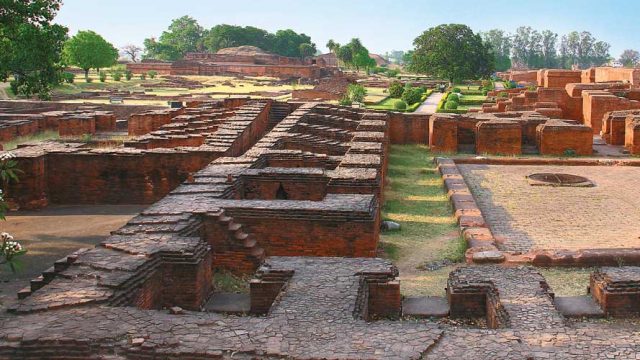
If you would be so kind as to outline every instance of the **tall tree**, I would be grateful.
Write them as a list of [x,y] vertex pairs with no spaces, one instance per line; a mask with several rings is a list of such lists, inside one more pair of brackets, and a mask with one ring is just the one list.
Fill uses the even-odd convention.
[[637,50],[627,49],[623,51],[623,52],[620,56],[619,60],[621,64],[625,67],[635,67],[640,61],[640,54]]
[[426,31],[414,40],[415,49],[412,62],[412,70],[421,73],[432,74],[449,80],[452,84],[456,81],[479,78],[488,76],[494,71],[494,60],[490,50],[490,45],[485,44],[480,36],[474,33],[468,26],[459,24],[442,24]]
[[184,16],[177,19],[174,19],[166,31],[165,30],[157,41],[153,38],[145,39],[146,58],[154,58],[160,60],[174,61],[180,59],[188,52],[202,51],[202,43],[203,29],[196,20],[188,16]]
[[497,29],[493,29],[481,34],[485,42],[491,46],[491,50],[495,58],[496,70],[499,71],[505,71],[511,68],[511,37],[502,30]]
[[77,66],[85,71],[85,79],[88,79],[88,74],[90,69],[98,69],[108,67],[116,63],[118,56],[118,52],[115,47],[98,34],[92,31],[79,31],[76,35],[67,41],[64,46],[64,55],[65,59],[69,64]]
[[289,28],[285,30],[278,30],[275,35],[273,46],[271,49],[264,49],[266,50],[270,50],[275,53],[283,56],[294,57],[300,56],[300,44],[311,44],[314,54],[316,51],[316,46],[311,40],[311,38],[303,33],[299,34]]
[[545,30],[541,32],[542,42],[542,53],[543,61],[542,66],[548,68],[553,68],[557,66],[557,50],[556,52],[558,35],[550,30]]
[[131,59],[132,62],[137,62],[140,55],[143,49],[140,47],[136,45],[132,44],[127,44],[121,48],[122,52]]
[[331,39],[327,42],[326,46],[329,50],[331,53],[335,53],[335,51],[340,45],[337,43],[332,39]]
[[0,81],[6,81],[13,77],[11,84],[13,91],[20,95],[28,96],[37,95],[42,99],[48,99],[51,87],[59,83],[59,74],[62,68],[61,63],[62,47],[67,36],[67,29],[61,25],[50,24],[62,4],[60,0],[3,0],[0,9]]

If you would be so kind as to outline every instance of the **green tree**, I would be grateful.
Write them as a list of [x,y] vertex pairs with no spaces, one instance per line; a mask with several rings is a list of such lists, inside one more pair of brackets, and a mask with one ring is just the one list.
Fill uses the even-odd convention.
[[0,8],[0,81],[6,81],[13,76],[12,87],[17,94],[27,96],[37,95],[42,99],[48,99],[51,87],[59,84],[62,70],[61,61],[62,47],[68,31],[65,27],[51,23],[61,5],[61,0],[41,0],[35,1],[13,0],[2,0]]
[[331,39],[327,42],[326,46],[332,54],[336,52],[336,50],[341,46],[332,39]]
[[619,60],[623,65],[625,67],[635,67],[640,61],[640,54],[638,51],[630,49],[626,49],[620,56]]
[[188,16],[184,16],[172,21],[167,30],[162,33],[159,39],[149,38],[144,40],[146,52],[145,58],[172,61],[179,60],[188,52],[203,51],[204,47],[203,42],[203,38],[204,30],[195,19]]
[[414,40],[415,50],[412,61],[412,70],[420,73],[431,74],[448,80],[453,84],[456,80],[473,79],[490,76],[494,69],[494,59],[490,51],[490,47],[483,42],[482,38],[465,25],[455,24],[444,24],[429,29]]
[[495,66],[497,71],[505,71],[511,68],[511,37],[502,30],[497,29],[493,29],[481,34],[485,43],[489,44],[493,55],[495,59]]
[[264,49],[266,50],[270,50],[275,53],[283,56],[294,57],[300,56],[300,45],[306,43],[311,45],[314,53],[317,51],[314,43],[312,43],[311,38],[303,33],[299,34],[289,28],[285,30],[278,30],[275,34],[273,46],[271,49]]
[[118,51],[113,45],[106,41],[103,37],[92,31],[79,31],[76,35],[67,41],[64,46],[64,57],[69,64],[77,66],[85,71],[85,79],[88,79],[89,70],[93,68],[99,71],[100,68],[109,67],[116,63],[118,56]]
[[299,45],[299,51],[301,58],[303,58],[311,56],[315,53],[315,47],[308,43],[304,43]]

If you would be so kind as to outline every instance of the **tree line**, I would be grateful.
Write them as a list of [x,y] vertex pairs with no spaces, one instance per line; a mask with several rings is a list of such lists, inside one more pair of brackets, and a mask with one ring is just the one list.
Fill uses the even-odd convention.
[[539,31],[527,26],[523,26],[516,29],[515,33],[511,34],[499,29],[493,29],[480,34],[484,41],[490,45],[495,58],[496,70],[503,71],[512,68],[534,69],[543,68],[560,68],[571,69],[574,65],[583,68],[603,65],[611,60],[609,43],[597,39],[588,31],[574,31],[562,36],[550,30]]
[[223,24],[217,25],[209,29],[205,29],[194,19],[187,15],[172,21],[167,30],[162,33],[159,38],[148,38],[144,40],[145,53],[144,58],[171,61],[180,60],[187,52],[216,52],[220,49],[247,45],[258,47],[268,52],[289,57],[305,57],[314,55],[317,51],[316,46],[311,40],[311,38],[303,33],[297,33],[291,29],[279,30],[274,33],[252,26],[239,26]]

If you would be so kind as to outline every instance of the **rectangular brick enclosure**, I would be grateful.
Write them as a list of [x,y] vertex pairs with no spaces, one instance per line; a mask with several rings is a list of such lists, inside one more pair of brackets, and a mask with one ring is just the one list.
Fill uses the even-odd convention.
[[[640,197],[636,194],[640,185],[639,168],[631,166],[540,166],[518,165],[485,165],[457,164],[496,239],[498,247],[503,251],[568,250],[640,248]],[[531,186],[526,176],[534,173],[564,173],[586,177],[594,183],[595,187],[567,187]]]

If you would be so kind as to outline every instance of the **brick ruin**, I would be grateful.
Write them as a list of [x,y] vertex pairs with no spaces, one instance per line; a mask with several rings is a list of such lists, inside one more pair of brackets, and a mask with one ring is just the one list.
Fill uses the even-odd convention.
[[[583,71],[548,69],[537,70],[535,81],[529,81],[538,85],[537,90],[529,90],[524,88],[492,91],[488,96],[496,96],[496,103],[483,105],[481,112],[489,113],[519,111],[535,111],[546,116],[570,120],[575,120],[591,128],[594,134],[600,134],[603,126],[604,117],[607,112],[625,110],[640,109],[640,91],[637,78],[640,73],[639,69],[592,68]],[[518,73],[502,74],[506,78],[519,75]],[[526,76],[530,78],[535,71],[528,71]],[[498,95],[505,92],[507,99]]]
[[153,60],[145,60],[139,63],[127,64],[127,69],[136,74],[154,71],[162,75],[198,75],[202,76],[223,75],[246,76],[267,76],[281,78],[295,78],[316,79],[338,73],[337,67],[327,67],[324,61],[310,58],[302,59],[287,57],[271,54],[252,46],[242,46],[235,48],[220,49],[217,53],[189,53],[181,60],[174,62],[165,62]]
[[592,155],[592,131],[587,127],[576,122],[559,119],[553,119],[542,115],[538,112],[531,111],[517,112],[510,112],[481,114],[475,113],[463,114],[448,114],[442,113],[432,115],[429,121],[429,144],[432,151],[449,153],[468,152],[483,154],[518,155],[522,154],[563,155],[569,152],[579,155]]
[[[469,263],[448,275],[445,322],[421,319],[404,304],[398,270],[389,261],[376,258],[389,144],[415,143],[430,144],[433,150],[457,152],[472,145],[477,153],[518,153],[533,151],[550,154],[591,149],[591,130],[584,125],[527,112],[457,115],[427,115],[378,112],[314,103],[281,103],[269,100],[232,99],[225,101],[192,102],[182,109],[147,109],[130,115],[126,130],[134,137],[118,147],[92,148],[80,143],[28,144],[14,151],[26,176],[7,193],[26,209],[55,204],[103,204],[138,203],[153,204],[94,248],[80,250],[58,261],[18,294],[21,299],[0,317],[0,358],[106,357],[131,358],[398,358],[543,358],[542,354],[580,358],[616,353],[625,359],[638,351],[639,335],[606,323],[583,327],[568,323],[551,288],[535,268],[527,266],[506,267],[482,264],[495,261],[496,242],[453,160],[439,160],[441,172],[463,235],[469,245]],[[628,317],[639,306],[640,270],[632,267],[597,269],[591,276],[589,301],[603,314]],[[248,307],[243,317],[207,311],[213,293],[212,276],[217,268],[254,276],[249,282]],[[485,326],[460,326],[446,322],[482,318]]]

